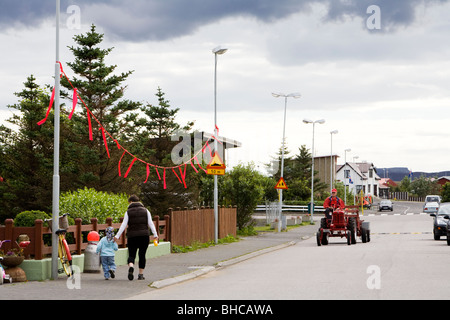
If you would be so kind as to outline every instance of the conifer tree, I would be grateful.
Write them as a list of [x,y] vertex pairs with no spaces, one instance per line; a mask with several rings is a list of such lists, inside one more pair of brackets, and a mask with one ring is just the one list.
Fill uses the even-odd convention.
[[[79,108],[72,118],[74,134],[72,138],[73,144],[73,155],[78,159],[77,168],[79,175],[74,183],[79,187],[92,187],[100,191],[107,191],[118,192],[125,188],[132,192],[126,185],[127,181],[120,177],[118,171],[118,162],[123,152],[109,136],[106,137],[110,154],[109,159],[104,143],[101,128],[94,118],[95,117],[112,136],[122,145],[127,146],[134,142],[134,138],[139,131],[139,118],[137,112],[141,104],[123,98],[126,87],[124,83],[133,71],[115,74],[117,66],[113,65],[109,66],[105,64],[105,59],[111,52],[113,48],[104,49],[100,47],[103,40],[103,34],[96,33],[96,26],[92,25],[90,31],[85,34],[77,35],[73,38],[77,46],[68,47],[76,59],[72,62],[67,63],[75,74],[70,77],[70,81],[77,90],[80,97],[86,104],[91,113],[92,135],[92,141],[89,140],[88,114],[84,105],[79,102]],[[62,78],[61,85],[72,91],[72,88],[66,79]],[[124,163],[129,162],[129,158],[124,159]],[[71,95],[66,92],[67,97]]]
[[[0,125],[0,174],[1,178],[0,183],[0,222],[7,218],[14,218],[17,213],[26,210],[43,210],[48,212],[51,207],[53,164],[53,113],[50,114],[45,126],[41,126],[37,124],[44,116],[49,104],[50,98],[49,94],[35,82],[35,77],[31,74],[24,83],[24,89],[20,92],[15,94],[20,100],[15,104],[7,107],[19,111],[6,121],[13,125],[14,130],[4,125]],[[64,122],[60,126],[64,128]]]
[[[147,119],[143,125],[141,136],[143,143],[139,144],[144,147],[142,151],[150,163],[156,164],[160,166],[169,167],[175,166],[171,159],[171,153],[178,141],[172,141],[171,137],[177,130],[181,129],[188,133],[192,128],[195,123],[191,122],[182,127],[174,120],[180,108],[172,108],[169,101],[165,99],[165,93],[158,87],[156,95],[158,102],[157,106],[149,103],[141,107],[141,111],[146,115]],[[161,180],[157,176],[156,170],[152,168],[152,174],[153,179],[145,184],[141,184],[141,199],[152,208],[152,213],[162,216],[167,213],[168,208],[184,207],[192,205],[198,193],[198,174],[193,173],[192,167],[186,167],[186,176],[185,180],[188,188],[184,188],[184,184],[180,183],[181,173],[178,168],[174,171],[178,174],[178,178],[171,169],[166,169],[166,189],[164,189],[163,169],[158,170]],[[182,170],[184,174],[184,166]]]

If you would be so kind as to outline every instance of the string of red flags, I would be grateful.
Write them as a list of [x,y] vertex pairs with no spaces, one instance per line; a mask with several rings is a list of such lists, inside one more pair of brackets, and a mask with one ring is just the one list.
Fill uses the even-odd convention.
[[[205,153],[207,147],[212,159],[213,157],[212,151],[208,139],[204,144],[201,149],[197,151],[191,159],[177,166],[166,167],[153,164],[145,161],[137,157],[124,148],[105,128],[90,110],[78,92],[63,69],[62,63],[58,61],[61,73],[60,77],[65,77],[73,90],[72,103],[72,109],[69,115],[69,119],[71,120],[79,100],[85,106],[89,130],[89,140],[93,140],[92,118],[99,126],[103,141],[108,158],[110,158],[110,152],[108,146],[108,137],[116,143],[118,149],[123,151],[118,164],[118,175],[122,177],[121,166],[122,161],[127,154],[133,158],[129,166],[123,177],[127,178],[136,161],[138,161],[146,165],[146,177],[144,183],[148,182],[151,172],[150,167],[153,167],[159,180],[163,180],[163,188],[167,189],[166,176],[166,171],[170,169],[176,177],[180,184],[187,188],[185,179],[186,177],[187,166],[190,165],[197,174],[200,171],[196,169],[196,165],[206,173],[207,171],[202,167],[198,158],[200,152]],[[43,125],[46,121],[51,111],[55,96],[55,88],[53,88],[49,106],[43,119],[36,124]],[[222,144],[222,142],[213,135],[209,138],[215,140]],[[216,125],[215,127],[217,136],[218,135],[219,129]],[[162,178],[158,169],[162,169]]]
[[53,88],[52,92],[49,106],[47,110],[45,118],[38,122],[37,124],[40,125],[44,124],[46,121],[48,117],[52,107],[54,101],[55,93],[55,88]]

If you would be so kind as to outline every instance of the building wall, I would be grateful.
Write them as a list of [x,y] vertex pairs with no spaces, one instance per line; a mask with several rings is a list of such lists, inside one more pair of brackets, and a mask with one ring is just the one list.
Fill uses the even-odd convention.
[[314,160],[314,170],[318,172],[317,173],[316,177],[320,179],[320,181],[328,185],[329,187],[330,183],[330,173],[331,175],[330,169],[331,163],[333,163],[332,180],[333,182],[336,178],[336,173],[337,155],[333,155],[332,157],[328,156],[315,157]]

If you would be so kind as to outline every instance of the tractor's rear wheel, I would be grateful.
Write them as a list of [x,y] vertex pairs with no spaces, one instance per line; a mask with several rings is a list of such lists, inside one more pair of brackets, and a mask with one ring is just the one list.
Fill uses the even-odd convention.
[[361,231],[361,238],[363,243],[366,243],[367,241],[367,230],[364,228],[362,228]]
[[356,223],[355,218],[349,218],[348,221],[347,228],[351,233],[351,244],[356,244]]

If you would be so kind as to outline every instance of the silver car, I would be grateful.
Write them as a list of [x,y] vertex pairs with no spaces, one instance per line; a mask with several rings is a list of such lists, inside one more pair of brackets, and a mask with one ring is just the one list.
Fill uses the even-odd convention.
[[379,206],[379,211],[386,210],[394,211],[393,210],[393,203],[389,200],[381,200]]
[[437,202],[427,202],[424,206],[423,212],[428,213],[436,213],[438,211],[439,207],[439,203]]

